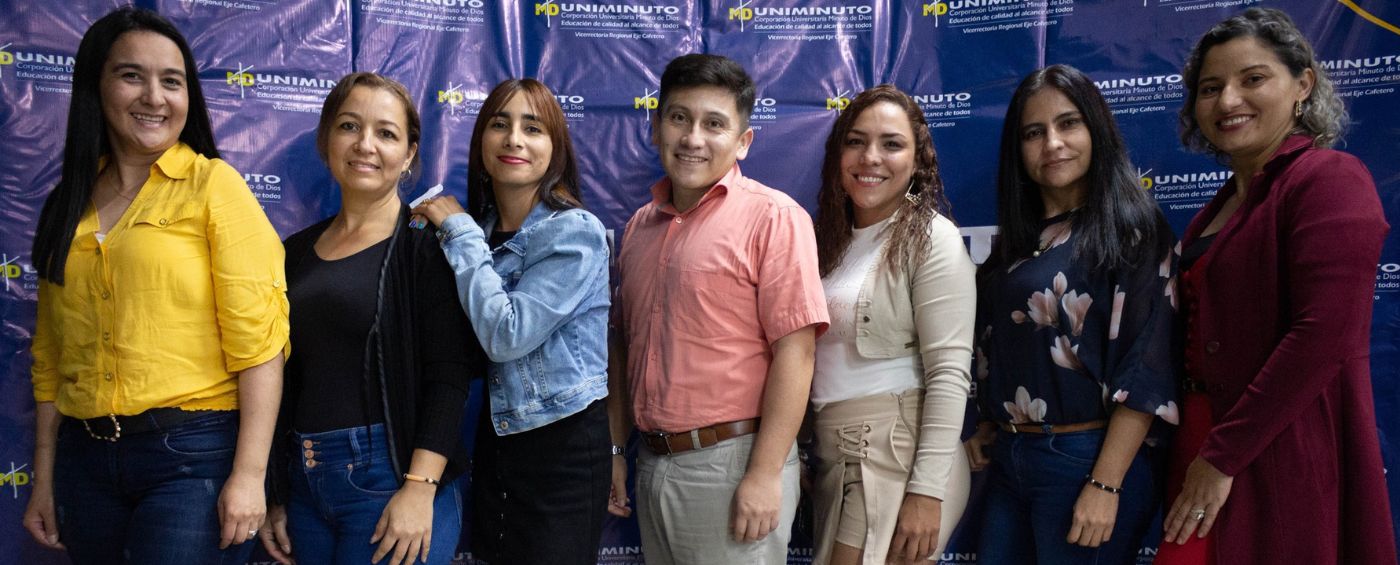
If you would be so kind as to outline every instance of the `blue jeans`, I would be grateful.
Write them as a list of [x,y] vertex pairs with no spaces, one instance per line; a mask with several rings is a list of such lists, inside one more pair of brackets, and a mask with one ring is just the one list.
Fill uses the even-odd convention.
[[1085,485],[1085,476],[1090,473],[1104,441],[1105,429],[1060,434],[1014,434],[1000,431],[991,451],[991,473],[988,481],[978,554],[980,565],[1114,565],[1135,563],[1140,544],[1157,508],[1158,499],[1150,465],[1144,449],[1139,449],[1123,481],[1114,528],[1109,541],[1097,548],[1082,547],[1066,541],[1072,522],[1073,508]]
[[[290,498],[287,505],[288,529],[294,557],[299,565],[336,564],[368,564],[378,545],[369,543],[376,526],[391,497],[398,491],[401,482],[394,472],[384,425],[376,424],[372,426],[295,435],[295,446],[281,447],[297,450],[290,468]],[[453,559],[462,528],[462,510],[459,490],[454,482],[440,484],[432,507],[432,532],[428,564],[447,564]],[[391,553],[380,562],[388,562]]]
[[80,421],[65,417],[58,432],[54,477],[54,493],[60,538],[75,564],[243,564],[253,549],[254,541],[220,550],[220,525],[216,503],[232,466],[238,431],[237,411],[211,411],[167,428],[136,434],[124,434],[115,442],[91,438]]

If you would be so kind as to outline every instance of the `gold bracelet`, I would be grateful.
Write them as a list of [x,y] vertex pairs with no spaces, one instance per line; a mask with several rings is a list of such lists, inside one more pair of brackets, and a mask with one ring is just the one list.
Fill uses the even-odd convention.
[[426,483],[432,485],[437,486],[441,484],[439,480],[409,473],[404,473],[402,476],[403,479],[408,480]]

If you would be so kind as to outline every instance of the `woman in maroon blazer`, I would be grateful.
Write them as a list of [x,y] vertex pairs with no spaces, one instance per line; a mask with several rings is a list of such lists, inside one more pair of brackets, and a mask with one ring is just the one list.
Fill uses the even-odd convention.
[[1308,43],[1284,12],[1255,8],[1217,24],[1197,43],[1184,68],[1187,101],[1180,114],[1185,145],[1215,153],[1235,173],[1190,224],[1183,240],[1181,296],[1187,316],[1187,392],[1168,496],[1171,503],[1157,563],[1276,564],[1396,564],[1396,552],[1377,435],[1369,368],[1369,337],[1376,267],[1387,226],[1371,175],[1354,156],[1329,149],[1346,123],[1345,110]]

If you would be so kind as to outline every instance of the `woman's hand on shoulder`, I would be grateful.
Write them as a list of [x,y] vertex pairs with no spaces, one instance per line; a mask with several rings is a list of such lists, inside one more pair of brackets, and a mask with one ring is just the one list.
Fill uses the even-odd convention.
[[938,547],[941,521],[941,501],[937,498],[911,493],[906,493],[900,508],[888,557],[889,562],[913,565],[927,560]]
[[464,209],[456,198],[450,195],[444,195],[429,199],[411,210],[414,215],[424,218],[436,226],[440,227],[446,218],[456,213],[465,213]]
[[377,563],[389,555],[388,565],[410,565],[420,560],[426,562],[430,550],[433,518],[433,504],[437,486],[417,481],[406,481],[393,496],[383,511],[370,541],[379,544],[370,561]]

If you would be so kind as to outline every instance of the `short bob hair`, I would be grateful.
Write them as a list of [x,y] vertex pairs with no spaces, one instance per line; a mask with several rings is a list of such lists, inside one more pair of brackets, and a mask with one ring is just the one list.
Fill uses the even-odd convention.
[[735,103],[739,122],[743,129],[747,129],[756,97],[756,88],[752,79],[739,63],[719,55],[693,53],[674,58],[667,65],[662,75],[658,95],[658,108],[665,110],[668,99],[675,91],[690,88],[711,86],[720,88],[730,93]]
[[194,56],[185,38],[171,22],[154,11],[128,6],[112,11],[93,23],[83,35],[75,57],[70,108],[68,114],[60,181],[45,201],[40,215],[32,251],[34,264],[40,277],[62,286],[66,260],[78,222],[91,199],[93,187],[99,173],[98,158],[112,154],[107,124],[102,109],[101,78],[112,47],[121,36],[130,32],[155,33],[172,41],[178,48],[184,61],[185,86],[188,97],[187,118],[178,140],[209,159],[220,158],[213,134]]
[[551,160],[537,188],[537,198],[552,210],[559,210],[583,207],[575,155],[568,131],[566,118],[553,91],[534,78],[507,79],[494,87],[483,103],[471,137],[468,160],[468,210],[474,217],[483,218],[497,207],[491,178],[485,166],[482,140],[488,125],[512,98],[518,95],[523,97],[548,135],[552,144]]
[[1214,47],[1240,37],[1252,37],[1271,50],[1294,78],[1300,77],[1306,69],[1313,69],[1316,81],[1309,96],[1302,104],[1302,115],[1296,119],[1295,132],[1310,135],[1316,147],[1330,147],[1338,141],[1349,123],[1347,112],[1325,70],[1317,60],[1313,48],[1286,13],[1277,9],[1251,8],[1241,14],[1227,19],[1215,25],[1200,38],[1188,57],[1183,71],[1186,99],[1179,113],[1181,142],[1189,149],[1214,153],[1219,157],[1224,157],[1202,134],[1195,116],[1195,110],[1200,74],[1207,53]]
[[[421,119],[414,103],[406,88],[400,83],[385,76],[369,72],[355,72],[342,77],[328,94],[323,104],[317,126],[315,144],[318,154],[324,163],[328,164],[328,144],[331,131],[335,125],[335,119],[340,109],[355,87],[362,86],[384,90],[391,94],[401,102],[406,116],[407,140],[409,147],[414,148],[420,146],[421,132]],[[410,179],[419,171],[421,151],[415,151],[410,166]]]

